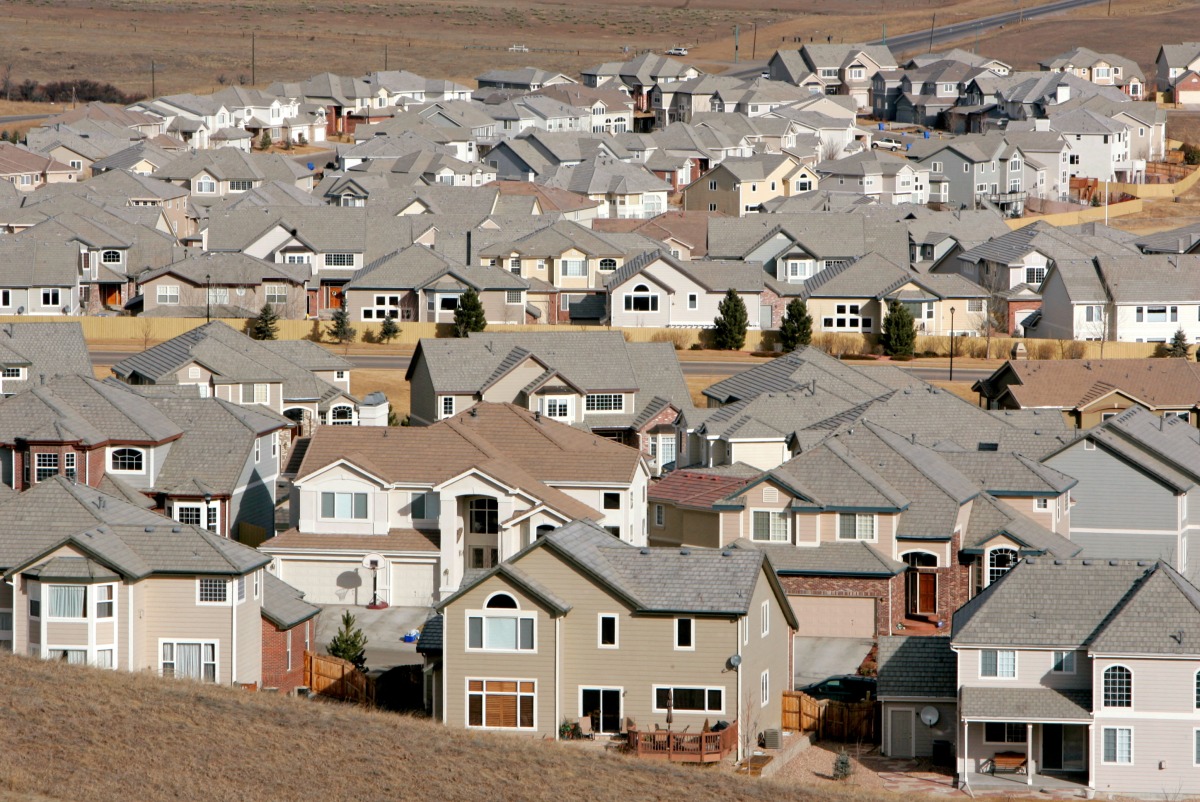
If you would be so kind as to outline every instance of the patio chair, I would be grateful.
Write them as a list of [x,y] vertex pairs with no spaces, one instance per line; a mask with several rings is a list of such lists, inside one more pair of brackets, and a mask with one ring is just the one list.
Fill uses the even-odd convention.
[[595,732],[592,726],[592,720],[590,716],[579,717],[577,724],[577,731],[581,739],[595,739]]

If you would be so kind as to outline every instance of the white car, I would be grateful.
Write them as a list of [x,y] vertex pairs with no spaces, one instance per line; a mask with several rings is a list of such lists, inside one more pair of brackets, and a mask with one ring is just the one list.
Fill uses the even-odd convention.
[[675,56],[688,56],[688,48],[676,46],[666,51],[666,55]]
[[905,144],[899,140],[891,137],[886,137],[872,142],[872,147],[876,149],[885,149],[893,152],[905,149]]

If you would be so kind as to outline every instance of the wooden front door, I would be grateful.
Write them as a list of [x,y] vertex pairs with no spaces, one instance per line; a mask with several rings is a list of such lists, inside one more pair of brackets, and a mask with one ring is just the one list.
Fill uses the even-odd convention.
[[916,574],[917,586],[917,614],[932,615],[937,613],[937,573],[919,572]]

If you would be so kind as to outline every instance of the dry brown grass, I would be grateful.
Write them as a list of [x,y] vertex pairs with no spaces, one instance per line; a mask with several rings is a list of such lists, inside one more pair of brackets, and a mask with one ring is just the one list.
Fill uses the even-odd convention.
[[786,802],[824,797],[768,781],[746,781],[712,769],[663,765],[520,737],[467,732],[404,716],[140,675],[121,674],[0,654],[0,724],[5,748],[0,751],[0,798],[78,800],[124,802],[131,800],[355,800],[548,800],[731,800]]
[[388,398],[391,408],[400,420],[410,413],[411,392],[409,383],[405,380],[403,371],[390,369],[353,369],[351,373],[351,386],[353,394],[361,399],[368,393],[381,390]]

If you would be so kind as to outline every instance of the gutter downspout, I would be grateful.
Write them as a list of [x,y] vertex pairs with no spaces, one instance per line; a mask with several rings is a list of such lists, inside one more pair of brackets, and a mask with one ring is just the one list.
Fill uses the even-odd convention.
[[231,647],[230,651],[231,667],[231,684],[237,685],[237,607],[238,603],[236,594],[237,592],[237,578],[230,583],[234,586],[229,589],[232,593],[231,602]]
[[[132,672],[138,670],[138,666],[134,662],[134,606],[133,602],[134,596],[134,590],[132,585],[127,585],[127,631],[126,635],[127,639],[127,670]],[[160,659],[161,657],[161,647],[160,650]]]
[[555,740],[559,740],[561,736],[561,729],[559,725],[562,720],[560,696],[561,668],[561,628],[562,616],[555,618],[555,654],[554,677]]
[[[736,685],[738,712],[738,730],[737,746],[738,752],[737,759],[740,763],[746,759],[744,744],[744,736],[742,729],[744,715],[745,711],[742,710],[743,699],[742,676],[739,665],[735,668],[736,676]],[[742,644],[745,633],[738,631],[736,641],[736,653],[740,658],[742,654]],[[748,628],[749,616],[743,616],[740,622],[742,628]]]

